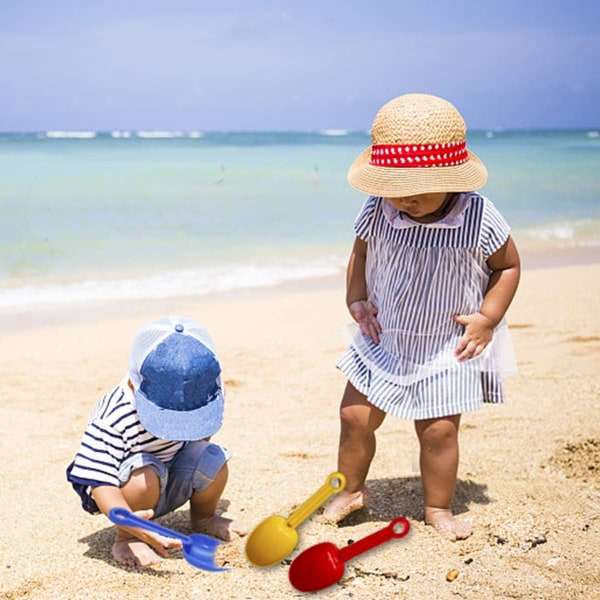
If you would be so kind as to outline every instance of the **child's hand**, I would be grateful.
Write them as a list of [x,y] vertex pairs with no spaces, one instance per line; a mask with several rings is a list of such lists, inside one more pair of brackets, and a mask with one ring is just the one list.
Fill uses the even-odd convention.
[[379,334],[381,333],[382,329],[376,317],[378,310],[370,301],[362,300],[353,302],[349,306],[349,310],[354,320],[358,323],[361,330],[364,334],[369,335],[377,345],[379,342]]
[[492,321],[480,313],[475,313],[468,315],[460,315],[454,316],[454,321],[464,326],[465,330],[454,353],[458,360],[461,361],[474,358],[480,355],[487,346],[492,341],[494,327]]
[[[168,554],[168,549],[172,548],[179,549],[183,548],[181,540],[164,536],[159,534],[142,528],[135,527],[127,527],[128,530],[136,537],[150,546],[162,556],[167,558]],[[154,511],[150,509],[132,512],[133,514],[140,517],[148,520],[152,518]]]

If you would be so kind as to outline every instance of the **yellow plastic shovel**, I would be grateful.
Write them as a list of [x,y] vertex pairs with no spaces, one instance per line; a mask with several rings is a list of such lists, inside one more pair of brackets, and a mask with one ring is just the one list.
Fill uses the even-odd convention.
[[290,515],[287,519],[278,515],[271,516],[262,521],[253,531],[247,539],[246,548],[246,554],[249,560],[256,566],[265,567],[273,565],[281,561],[293,551],[298,542],[298,535],[296,528],[302,523],[322,504],[331,496],[341,491],[345,487],[346,481],[342,473],[336,472],[329,475],[324,485]]

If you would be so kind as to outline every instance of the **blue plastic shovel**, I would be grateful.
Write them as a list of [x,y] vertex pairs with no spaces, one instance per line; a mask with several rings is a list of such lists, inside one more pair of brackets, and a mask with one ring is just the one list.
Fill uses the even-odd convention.
[[215,550],[221,543],[211,537],[200,534],[185,535],[162,526],[155,522],[144,519],[133,514],[129,510],[122,508],[112,508],[109,513],[109,517],[112,522],[119,526],[139,527],[159,534],[168,537],[178,539],[182,541],[182,549],[184,557],[190,564],[198,568],[209,571],[226,571],[231,569],[217,567],[215,564]]

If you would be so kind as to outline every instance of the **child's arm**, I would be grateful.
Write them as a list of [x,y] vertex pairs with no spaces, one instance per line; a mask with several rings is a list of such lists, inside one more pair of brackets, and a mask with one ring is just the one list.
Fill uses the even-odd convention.
[[494,330],[505,314],[515,294],[520,279],[520,259],[516,246],[510,236],[505,244],[488,259],[487,264],[492,271],[482,305],[478,313],[455,316],[455,321],[465,326],[465,331],[455,351],[458,360],[460,361],[476,357],[482,352],[492,339]]
[[[150,546],[164,557],[168,556],[167,548],[181,548],[182,544],[180,540],[159,535],[141,528],[118,526],[117,528],[124,539],[128,537],[134,537],[139,539]],[[101,512],[107,516],[112,508],[121,507],[131,511],[131,509],[120,488],[114,486],[104,485],[93,488],[92,495]],[[147,510],[133,511],[136,515],[146,519],[152,518],[153,514],[152,509]]]
[[346,286],[346,302],[349,310],[353,318],[359,325],[362,332],[370,336],[375,343],[379,343],[379,335],[381,332],[381,327],[376,317],[378,311],[368,298],[368,294],[365,274],[367,250],[367,242],[357,237],[356,236],[347,269]]

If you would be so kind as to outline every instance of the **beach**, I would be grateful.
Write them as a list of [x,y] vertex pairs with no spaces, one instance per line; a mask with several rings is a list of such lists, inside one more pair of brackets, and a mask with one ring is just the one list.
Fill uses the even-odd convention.
[[[0,494],[0,599],[166,598],[259,599],[303,597],[288,583],[289,562],[265,569],[252,566],[245,557],[243,538],[218,547],[216,563],[232,570],[216,574],[193,568],[176,550],[156,568],[122,568],[110,557],[114,528],[104,516],[84,513],[63,472],[76,451],[90,412],[97,400],[124,376],[131,342],[140,325],[167,312],[189,316],[203,323],[212,335],[222,364],[226,393],[225,425],[213,439],[231,450],[230,478],[218,511],[244,520],[251,529],[272,514],[288,515],[335,471],[338,433],[338,406],[345,381],[334,365],[347,344],[341,330],[349,322],[344,303],[343,274],[323,285],[265,288],[259,292],[149,302],[72,314],[67,305],[47,321],[21,319],[0,332],[0,426],[3,461]],[[405,539],[389,542],[349,562],[339,583],[315,595],[322,598],[478,598],[600,599],[600,574],[597,561],[600,550],[600,319],[597,308],[600,291],[600,262],[523,270],[519,291],[507,315],[520,371],[506,380],[507,403],[464,415],[460,433],[461,456],[454,510],[474,525],[473,537],[458,543],[448,542],[424,525],[417,442],[411,422],[388,418],[378,432],[378,449],[367,483],[373,493],[372,503],[337,527],[321,522],[316,514],[299,528],[299,545],[289,558],[318,542],[329,541],[340,547],[382,528],[397,515],[409,518],[412,533]],[[186,506],[159,520],[168,527],[190,534]],[[446,574],[457,569],[457,578],[447,582]]]

